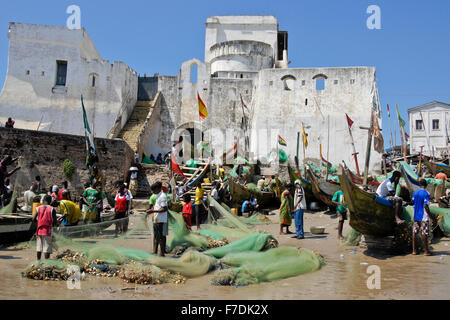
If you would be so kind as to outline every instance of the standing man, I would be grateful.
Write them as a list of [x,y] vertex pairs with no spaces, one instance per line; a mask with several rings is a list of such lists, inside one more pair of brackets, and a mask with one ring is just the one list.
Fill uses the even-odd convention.
[[38,207],[37,212],[33,218],[33,221],[37,222],[36,243],[37,259],[40,260],[43,251],[45,255],[45,259],[49,259],[53,249],[52,248],[53,241],[52,240],[52,229],[57,223],[56,211],[50,204],[52,200],[51,195],[46,195],[43,201],[44,205]]
[[200,222],[201,206],[204,205],[203,200],[204,194],[204,190],[202,185],[201,183],[196,187],[195,194],[195,207],[194,205],[196,223],[197,229],[198,231],[200,228]]
[[[70,193],[68,189],[68,183],[69,182],[65,181],[63,183],[63,188],[58,191],[59,199],[62,200],[70,200],[71,202],[71,198]],[[65,190],[66,192],[65,194],[64,192]],[[64,197],[63,192],[65,195]]]
[[98,182],[95,179],[91,184],[91,186],[84,191],[83,196],[84,203],[86,203],[83,220],[86,224],[91,223],[96,223],[99,212],[99,206],[101,201],[102,201],[101,197],[101,193],[97,189]]
[[419,183],[420,183],[421,188],[414,192],[412,200],[410,205],[414,205],[414,221],[412,241],[413,255],[417,255],[415,243],[416,234],[418,234],[421,228],[422,234],[422,238],[424,245],[425,251],[424,256],[430,256],[433,254],[429,250],[428,245],[429,227],[429,223],[430,217],[433,223],[435,219],[431,216],[428,204],[430,201],[430,194],[426,191],[427,183],[425,179],[421,179]]
[[165,257],[166,245],[166,238],[168,234],[168,202],[166,194],[162,190],[162,183],[158,181],[151,188],[153,193],[157,195],[155,205],[152,209],[147,210],[147,214],[153,214],[153,230],[154,234],[153,245],[153,251],[155,255],[158,253],[158,245],[160,248],[160,255]]
[[377,187],[376,195],[389,201],[393,204],[395,211],[395,218],[397,224],[401,224],[406,221],[400,219],[399,215],[402,207],[403,199],[395,195],[395,192],[400,180],[401,174],[399,171],[394,171],[391,177],[387,179]]
[[347,220],[347,204],[344,204],[344,194],[342,190],[338,190],[334,195],[332,199],[332,201],[337,207],[337,213],[339,217],[338,228],[338,238],[339,240],[343,240],[344,238],[342,234],[343,229],[344,221]]
[[303,221],[304,211],[306,208],[306,200],[304,194],[305,194],[303,189],[301,185],[301,181],[296,179],[295,183],[294,202],[294,216],[296,231],[296,236],[292,237],[295,238],[300,239],[304,239],[304,228]]
[[125,226],[129,223],[125,219],[128,215],[130,199],[125,191],[126,189],[124,185],[121,185],[116,195],[115,200],[115,220],[122,220],[116,223],[115,235],[117,236],[127,231],[127,227]]

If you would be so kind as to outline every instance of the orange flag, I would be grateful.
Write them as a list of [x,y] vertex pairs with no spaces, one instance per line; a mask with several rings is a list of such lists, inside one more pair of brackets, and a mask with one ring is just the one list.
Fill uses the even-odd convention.
[[199,114],[202,119],[204,119],[208,116],[208,112],[206,106],[202,100],[198,92],[198,98],[199,110]]

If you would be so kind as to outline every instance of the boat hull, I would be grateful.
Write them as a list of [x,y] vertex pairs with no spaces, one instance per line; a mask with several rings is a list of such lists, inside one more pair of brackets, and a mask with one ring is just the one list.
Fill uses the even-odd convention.
[[348,170],[340,166],[338,171],[338,175],[341,183],[341,187],[344,194],[344,198],[350,212],[350,224],[352,228],[361,233],[367,235],[382,237],[394,235],[395,223],[395,212],[393,206],[382,203],[376,200],[376,194],[367,192],[361,189],[350,180]]
[[[319,182],[309,168],[305,168],[312,186],[312,191],[315,197],[316,198],[321,200],[324,204],[328,206],[331,211],[336,211],[336,206],[332,200],[334,193],[339,190],[339,185],[335,185],[330,183],[326,181]],[[324,185],[327,191],[326,193],[323,187]]]
[[19,216],[13,215],[2,215],[0,219],[0,244],[4,246],[22,242],[28,241],[32,238],[36,231],[36,224],[32,222],[32,217]]
[[427,167],[432,173],[434,175],[436,175],[441,170],[443,170],[446,175],[449,176],[450,176],[450,166],[443,164],[438,163],[430,161],[425,158],[424,157],[424,162]]
[[259,205],[264,207],[269,205],[274,202],[276,198],[274,192],[266,192],[264,191],[260,193],[246,188],[242,186],[238,183],[230,179],[229,183],[230,187],[230,191],[232,202],[236,205],[240,205],[246,200],[248,200],[250,196],[254,196],[257,200]]

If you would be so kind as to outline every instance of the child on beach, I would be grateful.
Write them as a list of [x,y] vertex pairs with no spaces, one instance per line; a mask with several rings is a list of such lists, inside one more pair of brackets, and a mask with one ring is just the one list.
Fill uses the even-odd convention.
[[185,222],[188,229],[191,230],[192,225],[191,221],[192,213],[192,208],[191,197],[189,194],[185,194],[183,197],[184,203],[183,202],[182,214]]

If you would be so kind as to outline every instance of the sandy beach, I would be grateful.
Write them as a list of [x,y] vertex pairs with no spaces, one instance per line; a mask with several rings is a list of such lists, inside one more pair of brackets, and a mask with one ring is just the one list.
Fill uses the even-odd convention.
[[[39,281],[23,278],[20,273],[35,260],[35,248],[18,249],[13,247],[0,249],[0,299],[133,299],[191,299],[195,300],[220,299],[292,300],[303,299],[339,299],[343,300],[372,299],[450,299],[450,278],[448,277],[449,265],[449,238],[442,238],[432,245],[434,256],[429,257],[408,255],[394,256],[375,256],[367,253],[365,248],[342,246],[337,239],[337,218],[324,212],[305,213],[305,239],[300,240],[291,238],[292,235],[279,235],[278,211],[274,210],[270,217],[274,224],[259,226],[258,229],[267,231],[276,237],[280,246],[291,246],[311,249],[323,255],[326,264],[318,271],[283,280],[242,287],[231,287],[215,286],[211,284],[212,272],[204,276],[187,280],[185,284],[140,285],[128,284],[117,278],[103,278],[88,276],[81,283],[81,289],[68,290],[66,282]],[[151,232],[139,231],[122,241],[119,246],[151,251]],[[367,282],[368,277],[367,268],[373,265],[379,266],[381,273],[381,289],[368,289]],[[326,226],[326,233],[322,235],[314,235],[308,232],[311,226]],[[130,229],[137,225],[142,216],[138,213],[130,219]],[[344,227],[344,235],[348,230],[348,220]],[[89,239],[98,242],[105,241],[101,239]]]

